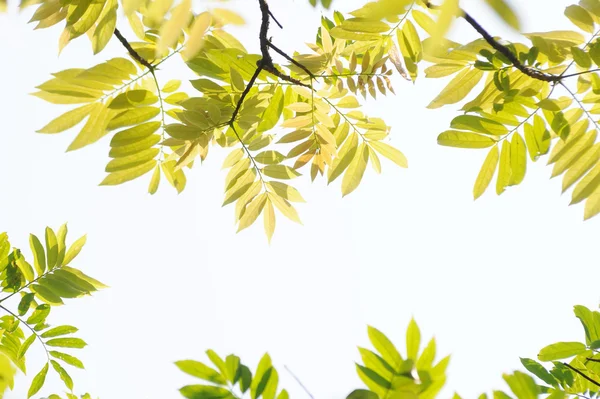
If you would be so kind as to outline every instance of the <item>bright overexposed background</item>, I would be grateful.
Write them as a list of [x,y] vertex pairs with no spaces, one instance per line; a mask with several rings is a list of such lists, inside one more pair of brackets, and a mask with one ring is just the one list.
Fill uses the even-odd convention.
[[[206,361],[203,351],[211,347],[223,356],[233,352],[254,369],[262,353],[268,350],[280,370],[282,384],[297,398],[307,397],[282,367],[286,364],[319,399],[340,398],[360,385],[353,366],[358,357],[356,346],[367,346],[366,324],[377,326],[404,350],[404,328],[414,315],[426,339],[435,334],[441,354],[452,353],[446,396],[455,390],[468,397],[503,386],[501,374],[520,367],[519,357],[534,357],[540,347],[555,341],[582,339],[582,331],[571,310],[576,303],[596,308],[599,296],[590,283],[599,277],[596,259],[600,220],[582,222],[582,206],[568,207],[568,195],[561,196],[559,179],[549,180],[550,169],[541,163],[530,166],[524,183],[497,198],[492,192],[473,203],[471,187],[487,152],[452,149],[436,146],[436,134],[446,129],[457,108],[429,111],[425,107],[446,82],[422,79],[414,85],[395,77],[396,96],[367,102],[367,110],[392,125],[392,143],[409,156],[410,168],[404,171],[387,162],[380,177],[369,169],[359,190],[342,200],[338,182],[328,187],[322,180],[310,185],[306,177],[298,184],[308,203],[299,207],[304,227],[280,218],[273,244],[268,245],[260,224],[236,235],[231,207],[222,208],[224,174],[219,168],[225,152],[214,150],[205,164],[188,174],[188,188],[179,196],[165,183],[153,198],[146,193],[147,178],[115,188],[97,187],[104,175],[109,139],[74,153],[64,153],[75,132],[50,137],[33,133],[69,107],[53,106],[27,94],[54,72],[73,67],[87,67],[126,52],[115,40],[96,58],[86,37],[76,40],[57,56],[58,28],[34,32],[28,22],[30,11],[19,14],[14,7],[0,18],[0,120],[2,193],[0,197],[0,230],[9,232],[13,245],[28,251],[28,232],[41,236],[46,225],[56,227],[68,220],[71,240],[87,232],[88,243],[74,265],[112,287],[53,311],[49,321],[76,325],[89,346],[78,354],[86,364],[86,372],[72,371],[78,393],[89,391],[104,399],[159,399],[180,397],[176,389],[196,381],[178,371],[172,362],[188,358]],[[288,51],[307,50],[303,43],[313,41],[322,10],[313,10],[306,0],[276,0],[271,7],[285,30],[271,30],[274,42]],[[514,1],[526,31],[573,29],[562,13],[567,0]],[[228,5],[246,17],[247,26],[234,29],[248,49],[256,52],[259,11],[255,0],[240,0],[227,3],[196,2],[198,7]],[[464,0],[461,4],[495,34],[518,40],[480,0]],[[29,381],[43,364],[43,350],[34,343],[29,376],[20,378],[8,399],[24,399]],[[195,78],[175,56],[158,74],[163,83],[172,78]],[[477,38],[472,29],[460,20],[452,33],[463,41]],[[64,390],[61,381],[53,373],[41,395]],[[345,12],[360,7],[361,0],[336,0],[333,5]]]

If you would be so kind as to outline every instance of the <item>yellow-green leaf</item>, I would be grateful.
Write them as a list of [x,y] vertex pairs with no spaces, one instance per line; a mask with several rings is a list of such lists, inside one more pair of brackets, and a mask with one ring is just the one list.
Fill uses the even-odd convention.
[[596,189],[588,198],[585,204],[584,213],[584,219],[587,220],[595,216],[600,213],[600,189]]
[[509,185],[511,177],[511,147],[510,143],[506,139],[502,143],[499,166],[499,171],[496,186],[496,191],[498,195],[502,194],[505,190],[505,188]]
[[161,174],[159,165],[157,164],[155,168],[149,185],[148,192],[152,195],[156,193],[158,189],[160,181]]
[[44,384],[49,367],[49,363],[46,363],[44,367],[42,369],[33,379],[29,389],[27,398],[31,398],[34,395],[41,389]]
[[294,169],[288,166],[282,165],[268,165],[262,170],[265,175],[273,178],[282,179],[292,179],[302,175]]
[[63,265],[69,265],[72,260],[79,254],[82,248],[85,244],[87,239],[85,235],[84,235],[74,242],[70,247],[67,252],[63,261]]
[[492,180],[497,168],[499,159],[499,155],[498,146],[494,145],[491,149],[486,158],[482,166],[475,183],[473,190],[474,199],[478,199],[486,190],[489,186]]
[[159,57],[168,51],[168,48],[174,45],[177,41],[182,33],[182,29],[186,26],[191,16],[190,12],[191,4],[191,0],[183,0],[180,4],[173,9],[170,19],[162,25],[159,36],[160,38],[156,47],[156,51],[157,57]]
[[350,163],[342,181],[342,191],[343,197],[354,191],[359,185],[363,177],[369,158],[369,153],[368,148],[363,142],[358,148],[355,156],[351,163]]
[[286,217],[291,220],[300,224],[302,224],[297,212],[293,206],[285,199],[275,194],[271,193],[268,194],[269,198],[278,210]]
[[527,156],[525,143],[523,139],[519,133],[514,133],[511,143],[510,158],[511,156],[511,176],[509,184],[512,185],[516,185],[520,184],[523,180],[525,176],[526,172],[527,160]]
[[520,25],[519,20],[517,16],[510,6],[509,6],[505,0],[485,0],[503,20],[509,25],[516,30],[520,30]]
[[30,238],[29,240],[31,249],[33,253],[34,257],[34,266],[38,274],[39,275],[43,274],[46,268],[46,261],[44,248],[42,244],[38,238],[34,235],[30,233]]
[[439,145],[461,148],[472,148],[474,149],[491,147],[497,142],[489,137],[474,133],[455,131],[450,130],[440,134],[437,139]]
[[157,164],[157,162],[154,158],[141,165],[109,174],[99,185],[118,185],[128,181],[130,181],[144,175],[153,169]]
[[196,56],[202,48],[204,44],[204,37],[206,32],[210,26],[212,21],[212,17],[210,13],[206,12],[203,12],[196,17],[189,34],[189,38],[182,53],[183,59],[189,60]]
[[53,134],[62,132],[76,125],[81,122],[84,118],[88,116],[90,113],[96,106],[95,104],[89,104],[79,107],[67,112],[56,118],[36,132],[40,133]]
[[564,13],[566,17],[570,19],[572,23],[579,27],[581,29],[589,33],[594,33],[595,29],[594,25],[594,21],[592,17],[587,10],[582,7],[578,5],[571,5],[566,8]]
[[238,228],[238,232],[239,232],[252,225],[256,220],[261,213],[266,203],[268,195],[264,193],[256,197],[246,208],[245,212],[240,220]]
[[586,174],[583,178],[575,187],[572,195],[572,199],[571,204],[575,204],[580,202],[592,195],[600,185],[600,164],[597,164],[591,171]]
[[570,187],[586,173],[589,169],[593,167],[600,158],[600,143],[596,143],[595,145],[590,148],[582,155],[575,162],[569,169],[566,173],[563,179],[562,186],[562,191],[564,192]]
[[450,104],[454,104],[464,99],[483,77],[483,71],[476,69],[466,69],[461,72],[455,77],[450,82],[442,91],[428,106],[429,109],[435,109]]
[[368,144],[375,149],[378,153],[392,161],[401,167],[406,168],[408,167],[408,162],[406,158],[402,152],[388,144],[381,142],[376,141],[372,141]]
[[268,198],[265,205],[264,214],[264,229],[269,241],[270,242],[274,233],[276,225],[276,218],[272,201]]

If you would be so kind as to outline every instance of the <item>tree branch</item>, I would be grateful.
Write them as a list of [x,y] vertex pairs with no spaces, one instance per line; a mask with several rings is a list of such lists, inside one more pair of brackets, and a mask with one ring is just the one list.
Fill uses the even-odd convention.
[[[485,40],[489,45],[507,58],[513,65],[516,68],[524,74],[534,79],[549,82],[559,82],[563,77],[558,75],[548,74],[533,68],[523,65],[518,58],[508,47],[501,44],[491,35],[469,14],[460,8],[462,18],[474,28]],[[431,4],[429,1],[425,0],[426,6],[431,9],[438,9],[439,7]]]
[[148,68],[151,72],[155,70],[155,66],[154,66],[140,55],[140,54],[135,51],[125,37],[121,33],[116,27],[113,33],[121,43],[127,50],[132,57],[141,64]]
[[313,78],[314,76],[306,67],[296,61],[284,52],[272,44],[268,38],[268,34],[271,18],[275,21],[279,27],[282,27],[270,10],[268,5],[267,0],[258,0],[261,13],[261,25],[259,35],[259,39],[262,58],[257,63],[257,68],[245,88],[237,103],[231,118],[227,125],[232,126],[238,116],[244,101],[255,84],[261,71],[265,71],[279,78],[292,84],[310,88],[312,87],[290,76],[283,73],[274,65],[272,57],[269,51],[271,48],[298,67],[306,71]]
[[579,370],[572,366],[564,362],[562,364],[565,366],[578,374],[588,381],[595,385],[600,387],[600,383],[594,380]]

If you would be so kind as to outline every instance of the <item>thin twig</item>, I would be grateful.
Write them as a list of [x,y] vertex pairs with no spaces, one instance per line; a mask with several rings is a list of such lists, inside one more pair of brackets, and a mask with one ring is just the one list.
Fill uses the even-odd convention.
[[45,343],[37,332],[19,316],[2,305],[0,305],[0,308],[17,319],[20,323],[25,325],[36,337],[42,345],[46,353],[46,355],[49,362],[50,359],[50,355]]
[[562,364],[568,368],[572,370],[581,376],[588,381],[595,385],[600,387],[600,383],[594,380],[579,370],[572,366],[568,364],[563,362]]
[[121,43],[127,50],[132,57],[141,64],[147,67],[150,71],[154,71],[155,67],[138,53],[134,50],[130,44],[117,28],[114,29],[114,34],[118,39]]
[[286,370],[295,380],[301,387],[311,399],[314,399],[314,397],[310,392],[304,385],[296,375],[286,366],[283,367],[286,369]]
[[[460,8],[461,15],[465,21],[471,25],[485,40],[489,45],[507,58],[514,66],[516,68],[524,74],[535,79],[548,82],[559,82],[563,77],[558,75],[548,74],[533,68],[528,67],[522,64],[518,58],[508,47],[501,44],[491,35],[469,14]],[[433,9],[439,8],[440,7],[432,5],[429,1],[424,1],[428,8]]]

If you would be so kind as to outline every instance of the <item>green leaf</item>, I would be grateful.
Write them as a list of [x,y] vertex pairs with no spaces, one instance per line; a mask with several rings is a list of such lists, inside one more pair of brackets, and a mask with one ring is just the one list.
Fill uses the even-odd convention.
[[437,140],[439,145],[460,148],[470,148],[474,149],[485,148],[493,146],[496,142],[495,140],[489,137],[474,133],[463,132],[451,130],[449,130],[440,134]]
[[339,150],[337,156],[333,161],[331,166],[328,170],[328,184],[338,178],[348,167],[355,157],[358,150],[358,133],[354,133],[346,140],[345,140],[342,146]]
[[427,108],[432,109],[436,109],[445,105],[454,104],[464,99],[469,93],[479,82],[483,76],[483,71],[476,69],[466,69],[453,78],[450,82],[434,100],[429,104]]
[[46,257],[48,270],[52,270],[56,266],[56,262],[58,257],[58,244],[56,236],[54,232],[51,228],[47,227],[45,231],[45,235],[46,249],[47,255]]
[[180,390],[181,395],[186,398],[191,399],[236,399],[227,389],[220,387],[204,385],[190,385],[182,388]]
[[66,253],[65,257],[63,261],[63,265],[69,265],[69,264],[80,252],[82,248],[85,245],[87,237],[84,235],[74,242],[70,247]]
[[436,343],[433,337],[428,343],[422,353],[417,360],[416,365],[417,370],[426,370],[428,371],[432,369],[434,358],[435,360],[436,348]]
[[44,302],[53,306],[62,305],[63,303],[62,299],[55,293],[52,290],[45,286],[36,284],[32,284],[30,288],[32,292],[35,292],[36,296]]
[[501,154],[500,152],[499,170],[496,185],[496,192],[498,195],[502,194],[507,186],[509,186],[512,173],[511,166],[512,166],[511,159],[511,146],[507,139],[502,142]]
[[589,172],[587,173],[575,187],[573,191],[572,197],[571,204],[575,204],[580,202],[589,197],[593,194],[600,185],[600,162]]
[[73,381],[72,379],[66,370],[57,362],[53,360],[49,361],[51,362],[52,366],[56,372],[57,372],[67,388],[72,391],[73,389]]
[[96,105],[94,104],[87,104],[67,112],[56,118],[39,130],[37,131],[38,133],[53,134],[62,132],[77,125],[85,118],[89,115]]
[[35,340],[36,339],[36,335],[32,333],[23,343],[19,349],[17,356],[18,359],[22,359],[25,355],[27,351],[32,344]]
[[175,361],[175,365],[182,371],[194,377],[198,378],[221,385],[226,385],[227,381],[224,376],[223,376],[216,371],[202,363],[197,361],[191,360]]
[[31,265],[24,259],[22,255],[20,255],[15,261],[15,263],[18,268],[21,272],[27,281],[30,282],[34,280],[35,276],[34,271]]
[[191,17],[190,9],[191,7],[191,0],[184,0],[171,10],[171,16],[161,27],[159,37],[160,37],[156,48],[157,58],[167,53],[169,48],[176,44],[182,33],[182,29],[186,27]]
[[496,145],[491,148],[482,166],[474,185],[473,192],[474,199],[478,199],[486,190],[489,186],[492,180],[498,166],[499,156],[498,146]]
[[269,355],[265,354],[260,360],[250,387],[251,393],[251,399],[257,399],[261,395],[265,388],[271,375],[272,365],[271,359]]
[[520,30],[520,25],[519,20],[517,16],[510,6],[507,4],[505,0],[486,0],[486,1],[502,19],[514,29],[516,30]]
[[578,342],[560,342],[553,344],[549,345],[540,350],[537,358],[541,361],[550,361],[569,358],[577,355],[586,351],[586,345],[582,343]]
[[67,151],[71,151],[79,149],[96,142],[104,136],[107,132],[107,127],[109,126],[109,122],[114,115],[115,111],[106,107],[100,103],[96,103],[93,108],[85,125],[73,141],[68,147]]
[[527,155],[526,151],[525,142],[519,133],[515,133],[511,141],[511,148],[510,153],[511,161],[511,170],[510,185],[516,185],[520,184],[523,180],[525,176],[526,172],[527,160]]
[[345,174],[344,175],[342,183],[342,195],[345,196],[354,191],[359,185],[364,175],[369,158],[369,152],[366,144],[362,142],[359,146],[353,160],[351,161]]
[[29,243],[30,241],[30,247],[33,253],[34,257],[34,266],[38,274],[39,275],[43,274],[46,268],[46,260],[44,248],[39,239],[34,235],[30,233]]
[[84,369],[84,366],[82,362],[78,359],[77,358],[67,354],[61,352],[53,351],[49,351],[49,354],[54,357],[72,366],[82,369]]
[[67,225],[65,222],[59,229],[57,235],[58,250],[58,254],[56,263],[56,267],[59,267],[63,265],[64,258],[66,253],[66,238],[68,231]]
[[594,21],[591,15],[585,9],[580,6],[576,5],[571,5],[566,8],[564,13],[566,17],[570,19],[572,23],[579,27],[581,29],[589,33],[594,33],[595,29],[594,25]]
[[92,45],[94,54],[97,54],[103,50],[113,36],[117,20],[117,2],[113,0],[108,2],[107,1],[105,12],[103,16],[101,16],[92,37]]
[[472,115],[460,115],[452,120],[450,128],[455,129],[466,130],[478,133],[500,136],[508,133],[508,129],[500,123],[493,120]]
[[141,107],[123,111],[118,114],[111,119],[107,126],[107,130],[112,130],[123,127],[136,125],[149,120],[157,116],[160,112],[160,108],[156,107]]
[[370,341],[374,347],[385,360],[397,371],[399,370],[404,360],[396,348],[390,340],[381,332],[374,327],[368,326],[368,334]]
[[50,306],[46,304],[42,304],[42,305],[37,306],[33,313],[31,315],[27,320],[27,324],[37,324],[43,322],[46,318],[50,312],[51,308]]
[[49,364],[47,362],[44,367],[42,369],[33,379],[29,389],[27,398],[31,398],[34,395],[41,389],[44,384],[47,373],[49,368]]
[[505,374],[502,376],[518,399],[537,399],[541,393],[539,388],[533,379],[533,378],[521,372],[517,371],[510,375]]
[[421,337],[419,328],[414,319],[411,319],[407,330],[406,337],[407,359],[416,361],[419,350]]
[[520,358],[521,362],[526,369],[546,383],[550,385],[555,386],[557,383],[556,379],[539,363],[532,359],[524,358]]
[[152,175],[151,181],[150,181],[148,190],[149,194],[154,195],[157,191],[159,186],[161,174],[160,171],[160,166],[157,164]]
[[22,296],[21,301],[20,300],[18,307],[18,311],[20,316],[24,316],[30,308],[35,296],[35,294],[33,293],[28,293]]
[[267,108],[263,114],[257,130],[260,133],[270,130],[276,126],[282,115],[283,110],[284,106],[284,93],[282,87],[278,86],[270,100]]
[[92,286],[94,290],[108,288],[108,286],[93,278],[88,276],[79,270],[66,266],[64,266],[60,272],[66,273],[65,272],[75,276],[79,279],[84,281]]
[[401,167],[406,168],[408,167],[408,162],[406,158],[402,152],[395,148],[385,143],[376,141],[372,141],[368,144],[378,152],[378,153],[392,161]]
[[85,347],[87,344],[82,339],[78,338],[54,338],[46,341],[46,345],[54,347],[71,348],[76,348],[80,349]]
[[270,177],[280,179],[292,179],[302,175],[294,169],[288,166],[282,165],[267,165],[262,170],[263,174]]
[[267,165],[272,165],[281,163],[286,157],[278,151],[268,150],[270,151],[264,151],[256,155],[254,158],[256,162]]
[[236,383],[240,376],[240,357],[233,355],[228,355],[225,362],[226,370],[226,377],[232,384]]
[[41,335],[42,338],[50,338],[74,333],[78,331],[78,328],[68,325],[64,325],[62,326],[58,326],[53,328],[46,331],[42,334]]
[[158,163],[156,159],[152,159],[142,164],[128,169],[118,171],[118,172],[111,173],[99,184],[101,185],[108,186],[119,185],[128,181],[130,181],[140,177],[155,169]]
[[253,199],[248,205],[243,215],[240,220],[237,232],[239,232],[249,227],[256,221],[258,217],[262,212],[266,203],[268,197],[268,193],[262,193]]
[[360,389],[356,389],[349,394],[346,399],[378,399],[379,397],[376,393],[368,390]]

